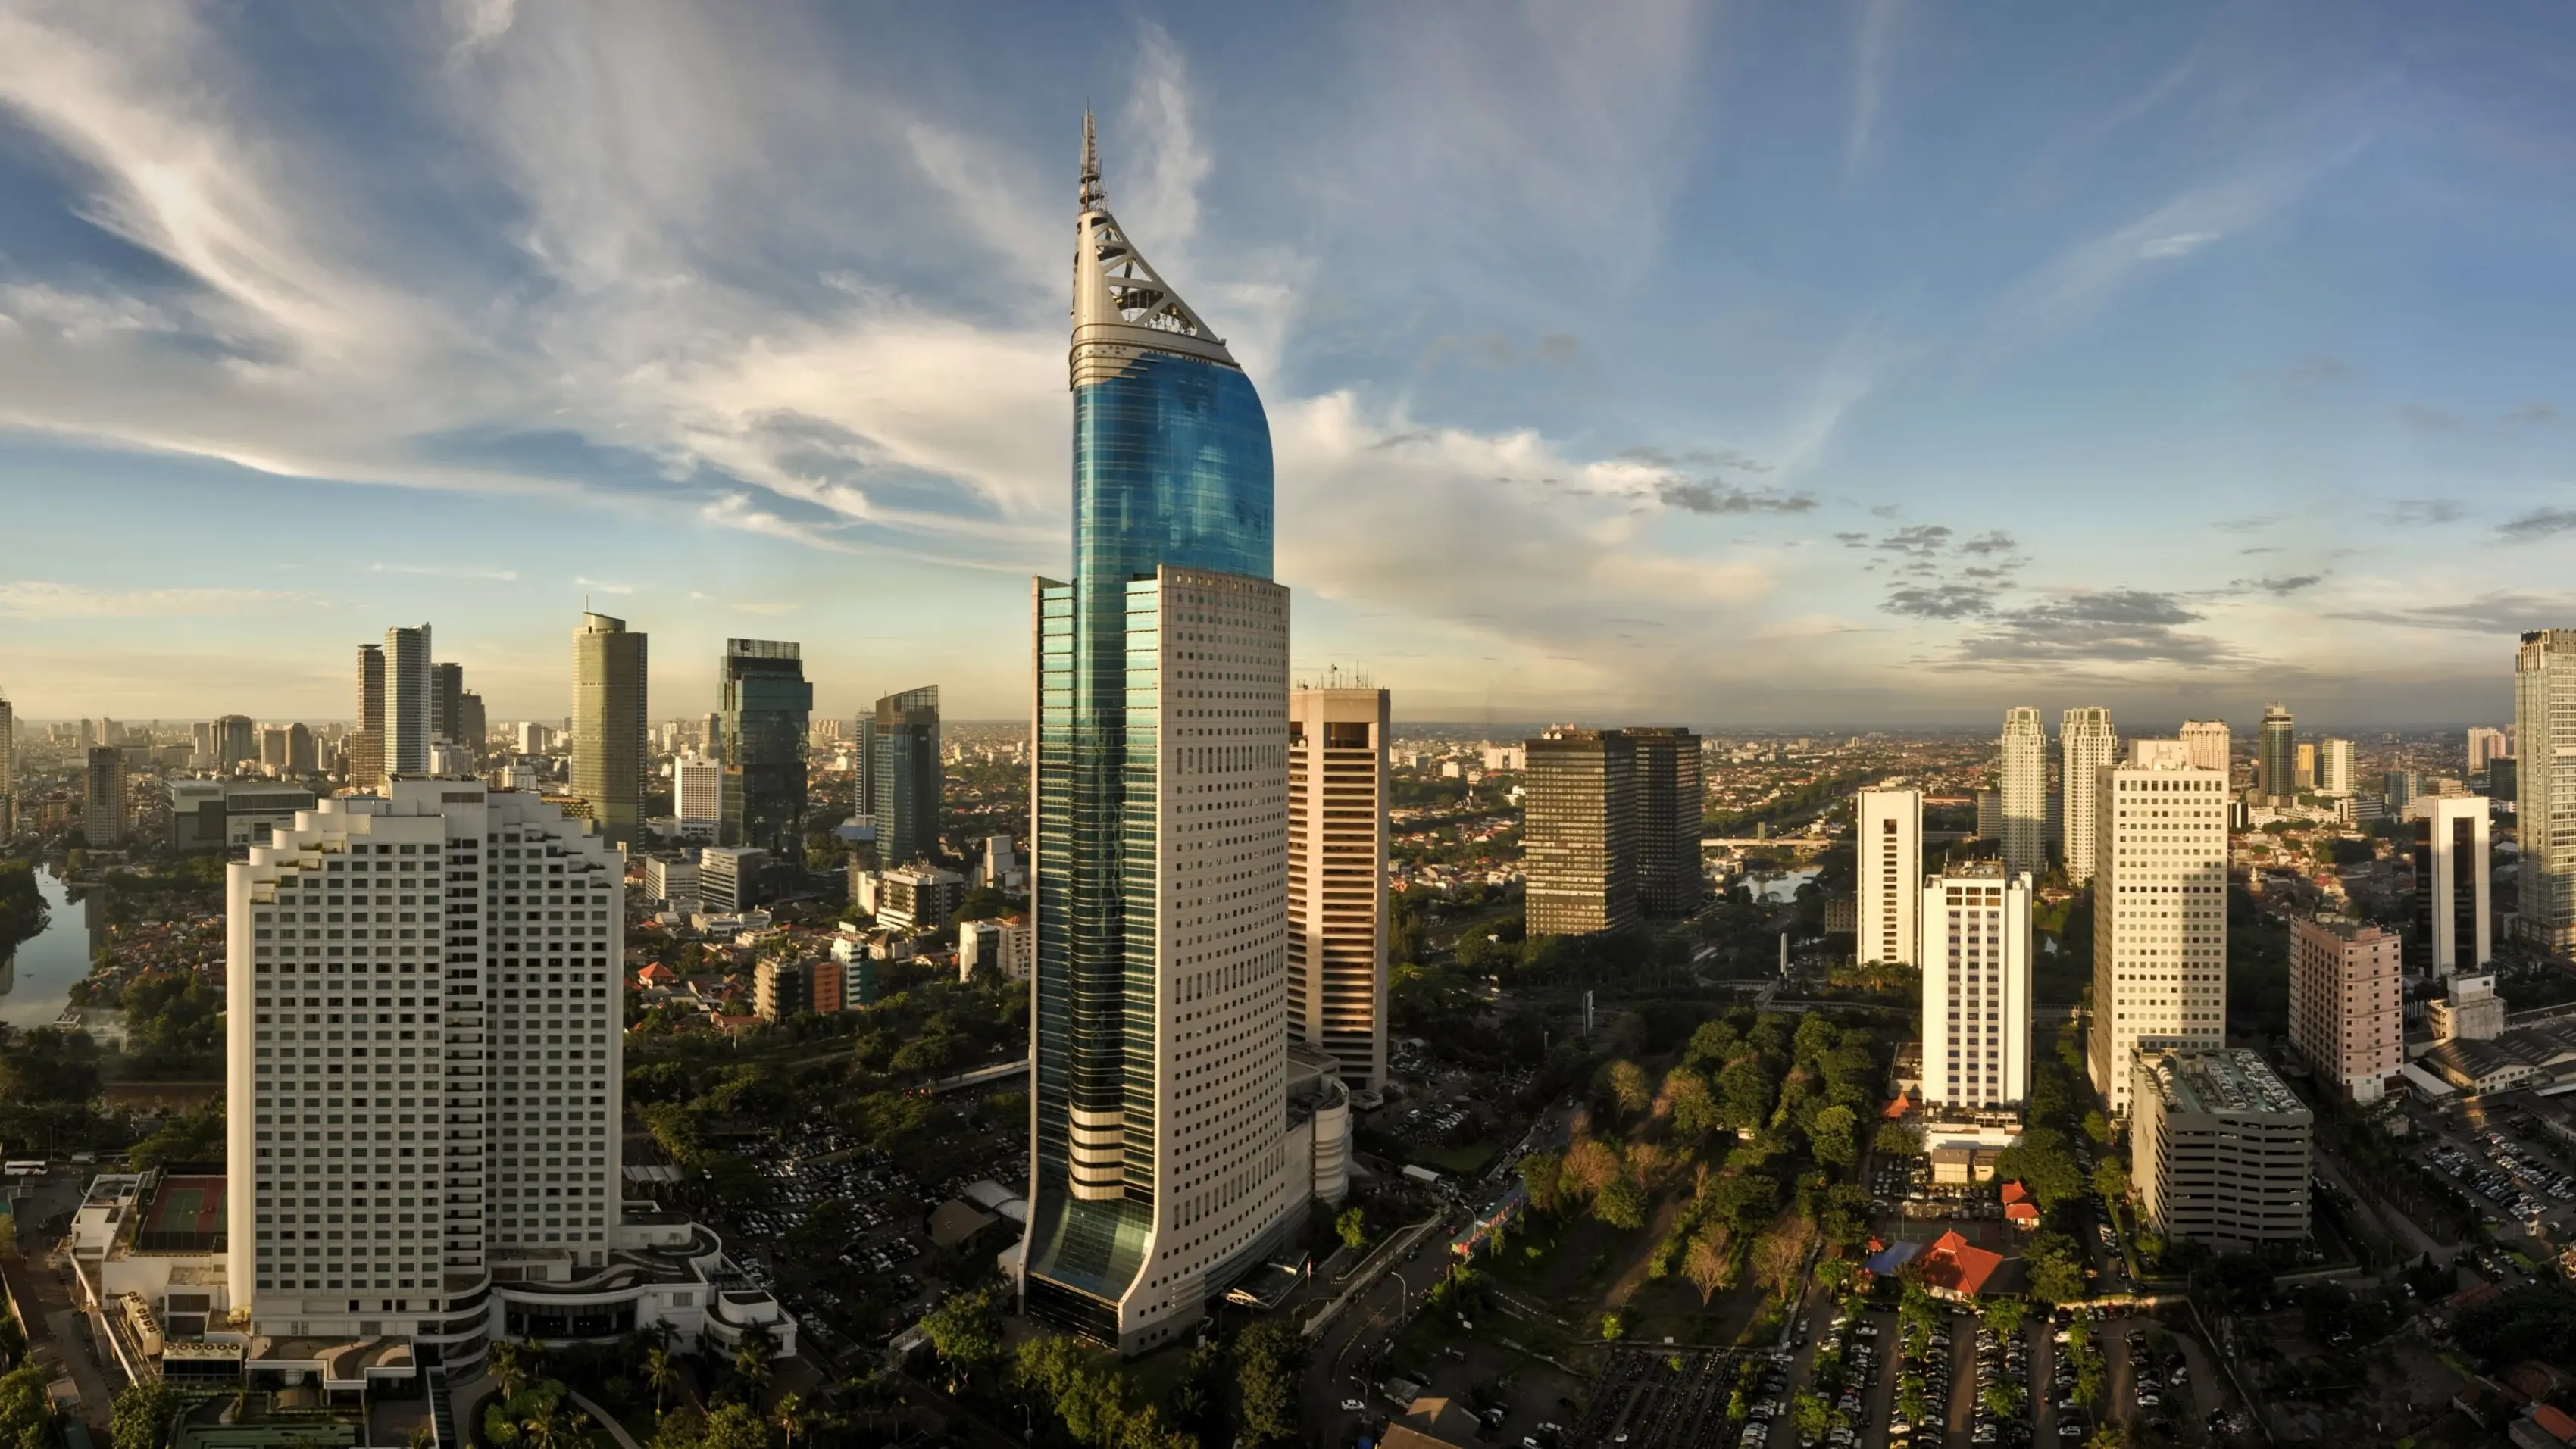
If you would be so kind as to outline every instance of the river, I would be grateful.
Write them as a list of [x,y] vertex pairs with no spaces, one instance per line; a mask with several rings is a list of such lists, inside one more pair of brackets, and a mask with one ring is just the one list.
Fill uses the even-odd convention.
[[0,955],[0,1022],[19,1030],[53,1024],[68,1003],[69,987],[90,975],[93,941],[101,932],[93,923],[101,907],[95,893],[76,903],[59,877],[41,866],[36,873],[37,885],[48,909],[46,927],[39,935],[21,944],[12,955]]

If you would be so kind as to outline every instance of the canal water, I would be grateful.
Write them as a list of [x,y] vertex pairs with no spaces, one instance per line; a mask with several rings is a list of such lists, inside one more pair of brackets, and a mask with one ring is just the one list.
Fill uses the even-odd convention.
[[97,893],[75,902],[60,878],[41,866],[36,873],[37,886],[47,906],[47,925],[40,934],[18,946],[14,954],[0,954],[0,1022],[19,1030],[53,1024],[67,1005],[69,988],[90,973],[94,942],[104,940],[104,923]]

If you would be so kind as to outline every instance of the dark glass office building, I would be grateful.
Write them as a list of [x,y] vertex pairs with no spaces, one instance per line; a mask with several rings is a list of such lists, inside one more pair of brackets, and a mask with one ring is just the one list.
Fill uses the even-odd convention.
[[789,641],[730,639],[720,665],[718,722],[723,789],[722,844],[755,846],[783,859],[801,861],[807,793],[807,748],[812,689],[802,674],[800,645]]
[[857,809],[874,823],[880,863],[887,868],[937,856],[940,842],[944,780],[938,687],[926,686],[879,698],[872,712],[859,720]]

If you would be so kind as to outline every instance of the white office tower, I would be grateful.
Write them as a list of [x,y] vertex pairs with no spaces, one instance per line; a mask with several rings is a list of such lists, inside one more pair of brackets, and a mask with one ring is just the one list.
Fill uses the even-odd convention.
[[2119,742],[2108,708],[2080,707],[2066,710],[2061,720],[2062,780],[2064,818],[2063,851],[2068,882],[2081,885],[2095,875],[2097,834],[2094,812],[2094,782],[2099,770],[2115,762]]
[[783,1317],[775,1306],[715,1304],[710,1271],[674,1249],[713,1239],[693,1224],[620,1220],[622,886],[619,854],[551,804],[467,781],[395,779],[383,795],[327,798],[228,868],[228,1280],[234,1305],[251,1308],[251,1371],[319,1372],[359,1341],[393,1339],[437,1346],[451,1370],[481,1359],[491,1338],[592,1339],[667,1320],[682,1334],[737,1343],[743,1323]]
[[2329,738],[2318,741],[2316,760],[2315,790],[2318,795],[2335,798],[2348,798],[2354,794],[2354,756],[2353,741],[2347,738]]
[[2472,776],[2488,768],[2492,761],[2510,755],[2505,732],[2491,727],[2479,726],[2470,728],[2466,733],[2466,761],[2467,773]]
[[2032,947],[2032,877],[1986,862],[1931,878],[1920,887],[1922,987],[1922,1079],[1925,1102],[1954,1109],[1997,1110],[2020,1104],[2029,1092],[2033,966]]
[[517,725],[517,753],[531,755],[542,755],[548,753],[554,744],[554,733],[544,724],[532,721],[523,721]]
[[2098,774],[2096,804],[2102,839],[2094,892],[2094,966],[2089,1061],[2093,1084],[2117,1114],[2128,1109],[2133,1053],[2143,1048],[2224,1046],[2226,1010],[2226,890],[2228,855],[2228,800],[2225,774],[2193,765],[2188,748],[2178,740],[2133,740],[2127,760]]
[[2562,950],[2576,944],[2576,629],[2550,629],[2523,633],[2516,658],[2514,747],[2517,758],[2517,812],[2521,846],[2517,927],[2526,940],[2545,949]]
[[1856,800],[1857,934],[1855,948],[1857,960],[1866,963],[1920,965],[1917,907],[1923,879],[1920,792],[1913,790],[1863,790]]
[[1387,1071],[1387,938],[1384,906],[1387,844],[1389,694],[1384,688],[1329,687],[1292,689],[1288,703],[1288,914],[1286,946],[1289,1037],[1336,1060],[1346,1083],[1373,1092],[1384,1091]]
[[431,627],[426,624],[413,628],[397,627],[386,630],[384,650],[385,690],[385,721],[384,768],[389,775],[422,775],[430,772],[434,713],[434,680]]
[[2194,766],[2225,774],[2229,771],[2232,740],[2229,726],[2222,720],[2186,720],[2177,732]]
[[723,767],[720,762],[694,754],[681,756],[675,763],[675,817],[685,824],[696,823],[712,826],[719,825],[722,817]]
[[2494,955],[2492,942],[2490,800],[2482,795],[2452,794],[2420,798],[2411,807],[2417,901],[2414,967],[2435,977],[2488,970]]
[[2046,867],[2045,843],[2049,826],[2045,732],[2038,709],[2025,706],[2008,709],[2000,742],[1999,783],[2003,815],[2003,860],[2010,871],[2038,874]]

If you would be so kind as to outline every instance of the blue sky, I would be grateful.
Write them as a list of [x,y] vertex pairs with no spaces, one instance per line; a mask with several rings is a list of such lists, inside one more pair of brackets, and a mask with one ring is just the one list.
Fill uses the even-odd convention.
[[2576,358],[2576,16],[2550,4],[2061,7],[1916,5],[911,6],[0,4],[0,665],[23,714],[345,716],[351,645],[426,618],[501,719],[568,709],[570,633],[585,598],[652,634],[657,714],[705,710],[723,636],[800,639],[824,709],[936,680],[960,717],[1025,712],[1027,576],[1067,568],[1065,327],[1079,114],[1097,108],[1110,202],[1159,268],[1234,345],[1271,410],[1298,670],[1367,669],[1411,719],[1668,718],[1717,725],[1985,722],[2010,703],[2107,703],[2141,725],[2279,700],[2343,727],[2504,718],[2514,631],[2576,621]]

